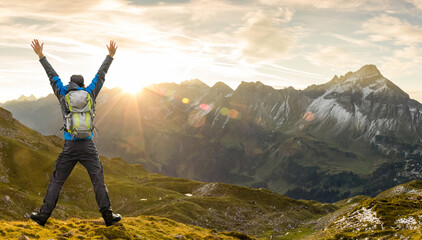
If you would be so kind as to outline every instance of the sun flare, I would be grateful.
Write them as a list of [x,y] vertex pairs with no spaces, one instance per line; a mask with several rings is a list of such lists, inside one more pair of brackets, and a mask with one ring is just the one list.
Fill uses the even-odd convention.
[[135,95],[139,93],[144,87],[138,86],[140,87],[129,86],[123,85],[119,87],[123,90],[124,93],[132,94],[130,95]]
[[111,79],[117,79],[109,83],[115,87],[121,87],[125,92],[132,93],[136,93],[142,89],[151,85],[164,82],[174,82],[178,83],[184,80],[188,77],[187,74],[191,68],[195,63],[194,59],[191,58],[176,51],[172,52],[172,51],[156,53],[143,54],[135,52],[128,52],[122,51],[119,57],[113,63],[114,65],[109,77]]

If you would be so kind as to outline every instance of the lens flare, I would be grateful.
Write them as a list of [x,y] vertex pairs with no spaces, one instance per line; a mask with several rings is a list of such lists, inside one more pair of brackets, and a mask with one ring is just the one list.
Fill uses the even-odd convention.
[[230,110],[227,108],[225,107],[221,109],[220,112],[221,115],[226,116],[228,115]]
[[264,124],[264,120],[261,118],[255,118],[254,123],[256,126],[262,126]]
[[206,117],[202,115],[200,110],[197,110],[190,113],[188,119],[189,124],[195,128],[199,128],[206,124]]
[[310,122],[314,120],[315,116],[313,112],[306,112],[303,117],[306,121]]
[[187,104],[191,101],[187,98],[183,98],[182,101],[184,104]]
[[210,110],[210,106],[207,104],[200,104],[200,108],[205,111],[206,111]]
[[235,109],[230,109],[229,113],[228,114],[231,119],[237,119],[239,116],[239,112]]

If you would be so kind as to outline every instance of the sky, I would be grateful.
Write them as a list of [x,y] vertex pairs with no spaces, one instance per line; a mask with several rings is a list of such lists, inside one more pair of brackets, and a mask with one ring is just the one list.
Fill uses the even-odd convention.
[[177,0],[173,1],[135,0],[78,0],[68,1],[46,0],[0,0],[0,102],[15,99],[22,95],[46,96],[52,92],[46,75],[29,43],[35,38],[44,43],[44,53],[65,84],[72,74],[82,74],[88,85],[108,53],[106,46],[110,40],[115,40],[119,46],[106,78],[105,88],[119,87],[132,93],[154,83],[167,82],[179,83],[186,80],[199,79],[211,86],[220,81],[235,89],[241,81],[252,82],[258,81],[276,88],[292,87],[302,89],[310,85],[328,82],[335,75],[343,75],[350,71],[355,71],[367,64],[375,64],[384,76],[392,81],[415,99],[422,102],[422,0],[219,0]]

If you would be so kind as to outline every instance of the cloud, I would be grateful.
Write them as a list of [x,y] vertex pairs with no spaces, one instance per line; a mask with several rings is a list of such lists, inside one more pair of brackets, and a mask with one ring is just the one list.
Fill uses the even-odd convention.
[[392,78],[408,76],[415,74],[415,72],[419,71],[420,67],[422,64],[422,49],[418,47],[414,46],[411,46],[396,50],[395,50],[393,56],[385,57],[383,65],[382,63],[381,69],[388,77]]
[[333,37],[339,39],[357,46],[366,47],[373,45],[369,42],[370,41],[355,38],[349,37],[348,36],[334,33],[330,33],[332,34],[328,34],[328,35]]
[[366,21],[362,24],[360,29],[355,33],[367,35],[368,41],[386,48],[385,53],[379,60],[381,71],[387,76],[391,78],[401,78],[415,74],[419,69],[422,62],[422,50],[419,46],[422,36],[422,27],[410,23],[405,20],[385,14],[381,14]]
[[382,15],[372,18],[363,23],[360,30],[356,33],[369,34],[369,40],[376,42],[392,41],[395,45],[412,45],[417,44],[421,41],[422,37],[422,28],[419,26],[413,25],[406,21],[386,14],[382,14]]
[[[375,52],[383,52],[381,56],[370,56],[386,64],[391,61],[390,67],[402,63],[414,66],[419,60],[412,52],[416,49],[421,30],[402,19],[384,14],[370,19],[359,25],[360,17],[376,16],[380,11],[397,12],[407,12],[402,3],[407,1],[417,5],[420,1],[412,0],[250,0],[245,1],[229,0],[188,0],[168,1],[163,4],[153,0],[142,1],[122,0],[88,0],[64,1],[44,0],[32,1],[28,0],[14,1],[0,0],[0,32],[8,34],[0,34],[0,42],[6,48],[10,48],[0,58],[0,69],[19,70],[22,65],[12,63],[37,59],[29,45],[31,38],[38,38],[46,43],[45,47],[55,65],[59,69],[72,71],[81,69],[83,74],[97,68],[97,63],[106,53],[105,45],[110,38],[116,40],[119,45],[117,57],[110,74],[116,69],[116,76],[123,74],[156,80],[154,72],[171,69],[171,79],[159,78],[165,81],[175,81],[175,78],[204,78],[221,80],[221,76],[231,76],[230,71],[236,72],[236,80],[255,80],[256,76],[249,75],[245,69],[253,69],[260,74],[258,78],[284,78],[294,75],[301,79],[305,76],[313,79],[328,75],[324,67],[333,69],[337,72],[359,67],[367,63],[362,60],[362,56],[357,57],[357,51],[366,58]],[[27,69],[38,71],[40,66],[35,60],[30,66],[26,65]],[[345,31],[348,27],[361,27],[360,32]],[[396,46],[391,47],[391,43],[404,45],[398,51]],[[333,37],[351,44],[339,44]],[[44,79],[44,74],[41,70],[38,80]],[[119,76],[122,84],[127,78]],[[379,50],[380,45],[390,51]],[[336,17],[331,25],[331,15]],[[139,71],[140,66],[149,71]],[[212,67],[224,65],[224,69]],[[32,76],[25,77],[33,82]],[[322,74],[316,76],[312,71]],[[24,79],[24,72],[19,78]],[[325,20],[313,24],[320,19]],[[314,47],[316,41],[320,44]],[[229,77],[223,79],[230,81]]]
[[199,21],[202,22],[212,20],[216,20],[220,17],[228,17],[223,15],[228,12],[238,12],[245,8],[244,7],[235,5],[230,3],[226,1],[218,0],[208,1],[210,0],[192,0],[189,4],[185,5],[187,11],[191,15],[191,19],[194,23]]
[[[294,11],[289,8],[275,7],[267,7],[257,6],[258,2],[247,4],[237,4],[231,1],[218,0],[214,1],[198,0],[194,0],[186,4],[161,5],[152,7],[144,8],[141,15],[141,21],[149,24],[152,28],[173,33],[186,35],[196,39],[200,39],[207,48],[203,49],[202,54],[213,58],[218,58],[236,62],[240,59],[244,59],[249,62],[254,62],[282,58],[295,44],[296,32],[298,28],[287,27],[287,23],[291,21]],[[195,43],[184,39],[184,43]],[[171,40],[177,40],[175,37]]]
[[[8,9],[4,12],[11,16],[17,16],[20,14],[24,15],[41,16],[46,15],[55,16],[59,16],[73,14],[77,15],[91,10],[96,6],[104,4],[104,1],[98,0],[80,0],[66,1],[44,0],[31,1],[31,0],[14,1],[0,0],[0,7]],[[117,2],[117,0],[110,0],[107,2]]]
[[318,46],[319,51],[307,54],[305,57],[312,63],[318,66],[322,66],[324,67],[329,66],[335,69],[350,69],[359,67],[362,64],[358,58],[350,54],[349,52],[342,48],[330,46],[331,47],[326,47]]
[[408,2],[414,5],[416,8],[421,9],[422,9],[422,2],[419,0],[406,0],[406,2]]
[[272,15],[268,16],[267,13],[260,11],[253,13],[253,16],[248,16],[248,25],[242,28],[238,31],[238,35],[243,43],[241,50],[242,55],[245,56],[247,61],[252,62],[263,60],[267,61],[272,59],[276,59],[284,57],[289,49],[295,45],[295,38],[294,31],[281,24],[290,21],[294,13],[288,9],[280,9]]
[[412,60],[418,60],[422,59],[422,49],[418,47],[414,46],[410,46],[397,50],[396,50],[394,54],[395,58],[405,59]]
[[[272,6],[298,7],[302,8],[319,9],[330,9],[346,11],[359,11],[364,12],[381,11],[393,13],[404,12],[408,12],[407,6],[403,1],[391,0],[311,0],[313,1],[307,0],[259,0],[260,3],[265,5]],[[406,0],[416,2],[420,0]]]
[[306,0],[261,0],[259,1],[263,4],[270,5],[280,5],[284,4],[296,6],[305,6],[315,8],[353,8],[358,7],[364,4],[367,1],[357,0],[314,0],[312,1]]
[[412,61],[408,61],[404,62],[398,59],[391,57],[388,57],[384,58],[384,63],[380,65],[380,70],[383,74],[385,76],[390,79],[393,79],[408,76],[412,74],[411,72],[414,67],[415,67],[415,63]]

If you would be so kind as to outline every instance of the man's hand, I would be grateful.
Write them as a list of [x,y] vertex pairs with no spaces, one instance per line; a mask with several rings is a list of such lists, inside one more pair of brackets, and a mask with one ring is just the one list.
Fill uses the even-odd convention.
[[42,54],[43,48],[43,44],[45,43],[43,43],[40,45],[37,39],[34,39],[32,42],[31,46],[36,54],[38,55],[40,59],[45,56],[43,54],[43,52]]
[[106,45],[109,52],[109,56],[112,57],[114,57],[116,50],[119,47],[115,44],[117,43],[112,40],[110,40],[110,46]]

